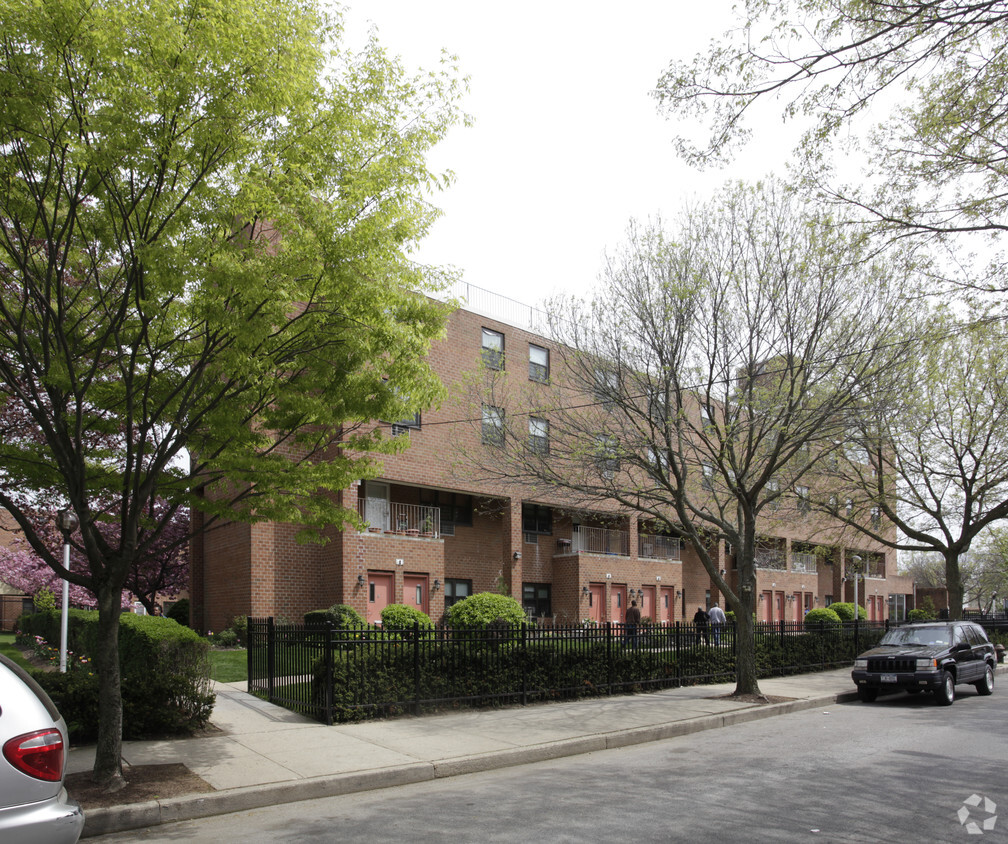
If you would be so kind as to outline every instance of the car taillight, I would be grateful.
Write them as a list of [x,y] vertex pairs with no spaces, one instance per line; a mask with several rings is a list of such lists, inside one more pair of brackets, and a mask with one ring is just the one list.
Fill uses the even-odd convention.
[[64,746],[62,736],[59,730],[51,728],[22,735],[8,740],[3,746],[3,755],[16,769],[28,775],[45,781],[58,782],[62,778],[64,761]]

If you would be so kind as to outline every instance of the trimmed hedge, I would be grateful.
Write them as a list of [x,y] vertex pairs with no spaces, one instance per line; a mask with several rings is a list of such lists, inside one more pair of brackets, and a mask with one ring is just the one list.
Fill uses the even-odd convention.
[[517,601],[509,596],[484,591],[468,597],[452,605],[447,612],[448,622],[451,627],[462,629],[484,629],[501,619],[508,624],[522,624],[526,619],[525,612]]
[[839,615],[832,609],[828,607],[819,607],[809,610],[805,615],[804,622],[806,629],[814,629],[821,624],[829,627],[838,626],[842,623]]
[[389,604],[381,611],[382,628],[401,629],[412,629],[415,623],[419,625],[419,629],[431,629],[435,626],[429,616],[418,609],[401,604]]
[[[642,630],[639,648],[633,650],[616,637],[609,648],[603,639],[578,648],[557,648],[548,641],[529,641],[523,648],[520,629],[510,628],[503,637],[493,637],[484,644],[454,645],[450,640],[423,644],[419,652],[419,686],[415,686],[414,648],[408,641],[359,646],[350,651],[333,650],[333,718],[339,722],[356,721],[377,715],[400,715],[418,698],[423,709],[436,706],[422,701],[454,701],[451,705],[485,706],[521,701],[523,692],[530,702],[596,696],[621,691],[630,692],[679,684],[734,679],[735,656],[732,649],[694,645],[692,637],[680,637],[678,651],[669,653],[675,642],[671,627]],[[803,634],[760,637],[757,642],[756,663],[759,677],[774,676],[806,666],[824,667],[850,663],[855,656],[853,635],[826,626]],[[326,661],[320,658],[313,667],[312,700],[318,706],[325,702]],[[859,633],[858,651],[874,646],[884,631],[871,628]]]
[[[834,611],[841,621],[853,621],[855,617],[854,612],[854,606],[853,602],[833,602],[828,608]],[[858,605],[857,611],[859,620],[867,620],[867,610],[862,606]]]
[[334,604],[330,608],[310,611],[304,614],[304,623],[309,624],[316,624],[323,625],[328,621],[338,628],[342,629],[362,627],[368,626],[365,618],[355,609],[351,606],[343,604]]
[[[123,739],[134,739],[186,733],[205,726],[212,712],[215,697],[210,689],[209,643],[193,631],[168,618],[122,613],[119,627],[120,675],[123,706]],[[71,739],[78,741],[93,740],[97,726],[98,678],[90,672],[75,670],[64,674],[36,671],[34,675],[51,696],[71,729]],[[71,610],[68,619],[68,650],[93,658],[98,640],[98,611]],[[60,641],[59,614],[41,613],[21,617],[19,627],[25,634],[42,636],[51,643]]]

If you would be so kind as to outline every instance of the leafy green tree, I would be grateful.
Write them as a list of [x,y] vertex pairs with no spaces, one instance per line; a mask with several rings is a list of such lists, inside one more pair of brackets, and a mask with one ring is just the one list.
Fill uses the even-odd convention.
[[[560,346],[552,360],[550,384],[523,396],[498,373],[488,371],[478,401],[495,407],[534,408],[548,423],[548,450],[529,448],[528,417],[519,411],[503,415],[501,443],[465,455],[482,473],[528,489],[544,488],[573,508],[637,513],[668,534],[687,540],[737,619],[736,693],[759,694],[755,653],[756,565],[758,538],[802,518],[811,506],[809,484],[819,465],[836,457],[848,428],[862,411],[893,391],[892,376],[913,347],[899,341],[900,331],[911,323],[899,297],[900,266],[868,258],[858,237],[853,239],[778,183],[730,187],[709,204],[686,210],[671,231],[659,225],[632,226],[628,243],[605,267],[602,288],[591,303],[556,302],[550,313],[550,330]],[[731,546],[739,575],[734,587],[725,577],[725,542]]]
[[845,462],[838,470],[843,488],[857,491],[847,520],[854,527],[881,543],[909,552],[933,552],[944,560],[941,582],[948,590],[950,615],[959,619],[963,606],[979,594],[976,562],[965,563],[972,544],[987,530],[1008,516],[1008,341],[999,322],[937,314],[931,330],[910,365],[899,401],[873,416],[864,415],[858,437],[865,460]]
[[524,611],[519,603],[512,597],[496,593],[485,592],[472,595],[452,605],[447,611],[448,621],[452,627],[484,629],[499,619],[509,624],[522,624],[526,619]]
[[[122,785],[118,626],[121,593],[134,559],[147,555],[181,507],[192,507],[196,529],[207,529],[219,518],[300,522],[308,539],[355,516],[336,505],[334,492],[377,471],[375,455],[403,447],[366,421],[403,418],[436,401],[442,388],[425,360],[429,343],[443,331],[445,308],[418,293],[439,280],[437,272],[411,262],[409,253],[437,215],[427,197],[446,177],[429,171],[425,154],[460,117],[454,102],[460,83],[453,68],[413,78],[372,41],[357,55],[338,47],[340,20],[310,0],[10,0],[4,5],[0,75],[0,401],[7,423],[0,439],[0,502],[15,518],[33,550],[59,574],[96,594],[100,616],[100,719],[94,776],[113,789]],[[88,569],[66,571],[25,514],[41,500],[70,506],[81,522],[73,541]]]
[[[943,237],[952,234],[999,234],[1008,227],[1008,162],[1004,140],[1008,133],[1008,16],[1002,3],[975,3],[968,0],[913,0],[886,3],[860,0],[746,0],[739,25],[688,61],[673,61],[657,83],[656,96],[682,126],[702,126],[700,137],[680,135],[679,151],[693,162],[720,160],[752,133],[751,115],[762,105],[781,109],[786,117],[811,121],[800,148],[810,175],[827,195],[867,212],[881,229],[897,236]],[[847,186],[823,173],[835,139],[854,144],[858,137],[865,139],[871,171]],[[989,286],[1005,289],[1003,267],[995,261]],[[862,132],[867,118],[881,122],[872,133]],[[857,150],[846,148],[844,158]]]

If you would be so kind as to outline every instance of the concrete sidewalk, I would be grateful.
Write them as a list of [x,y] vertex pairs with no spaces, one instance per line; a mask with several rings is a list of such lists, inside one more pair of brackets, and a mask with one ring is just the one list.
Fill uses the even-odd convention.
[[[759,681],[765,695],[790,699],[786,702],[760,705],[720,699],[734,690],[734,683],[670,689],[652,693],[498,709],[473,710],[328,727],[246,694],[243,684],[216,684],[217,699],[211,722],[221,734],[201,738],[123,743],[124,765],[182,763],[215,788],[213,792],[87,811],[84,837],[278,804],[417,782],[659,740],[857,698],[848,669]],[[93,746],[70,750],[67,773],[91,770],[94,762]]]

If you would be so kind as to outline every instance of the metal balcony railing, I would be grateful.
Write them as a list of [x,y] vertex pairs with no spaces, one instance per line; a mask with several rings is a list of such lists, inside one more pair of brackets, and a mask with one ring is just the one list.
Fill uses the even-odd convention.
[[572,551],[576,553],[587,553],[629,556],[629,535],[627,531],[583,526],[575,526],[572,535]]
[[784,551],[777,549],[756,549],[754,555],[755,564],[757,568],[786,571],[786,559]]
[[395,502],[387,502],[385,506],[377,507],[373,500],[361,500],[358,504],[358,513],[368,525],[368,529],[403,534],[437,538],[441,536],[440,508],[436,507]]
[[679,538],[660,535],[639,534],[639,556],[643,558],[681,561],[681,542]]
[[815,554],[800,552],[792,552],[791,563],[791,571],[801,573],[817,573],[817,559]]

